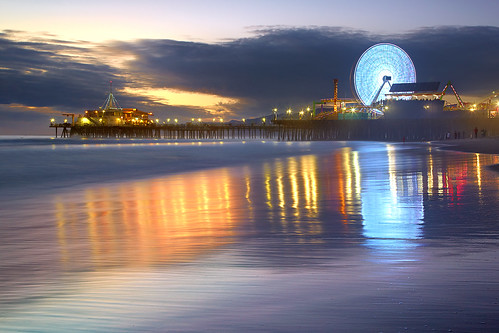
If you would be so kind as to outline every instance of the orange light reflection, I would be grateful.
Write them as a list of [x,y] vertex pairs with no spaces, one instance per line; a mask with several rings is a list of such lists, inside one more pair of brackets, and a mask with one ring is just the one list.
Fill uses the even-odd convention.
[[[259,174],[247,166],[243,167],[242,178],[239,169],[224,168],[181,174],[155,179],[88,188],[82,192],[75,192],[68,196],[56,196],[55,202],[58,236],[62,260],[68,264],[84,261],[86,265],[93,267],[110,267],[123,265],[142,266],[191,260],[201,254],[232,242],[236,232],[235,227],[242,223],[253,224],[261,219],[262,211],[274,230],[297,235],[320,234],[323,229],[320,221],[314,219],[318,214],[318,202],[320,194],[318,187],[316,156],[305,156],[298,158],[277,159],[263,164],[263,178],[255,177]],[[75,206],[74,201],[81,204]]]
[[[185,261],[204,251],[230,242],[238,218],[234,216],[233,211],[247,204],[234,179],[226,168],[179,175],[154,180],[125,183],[119,185],[88,188],[82,193],[79,202],[86,203],[80,207],[68,207],[64,197],[57,197],[55,204],[59,242],[64,262],[85,260],[88,265],[97,267],[127,265],[151,265],[157,263]],[[78,234],[70,234],[73,228],[81,228]],[[72,212],[78,212],[80,216],[68,216]]]

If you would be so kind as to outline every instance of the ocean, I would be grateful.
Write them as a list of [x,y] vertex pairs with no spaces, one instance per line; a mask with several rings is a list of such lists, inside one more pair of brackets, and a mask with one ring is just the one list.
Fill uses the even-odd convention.
[[499,330],[499,174],[486,166],[499,163],[499,156],[440,150],[430,143],[223,141],[105,140],[1,136],[0,145],[0,332],[422,332],[431,331],[476,332]]

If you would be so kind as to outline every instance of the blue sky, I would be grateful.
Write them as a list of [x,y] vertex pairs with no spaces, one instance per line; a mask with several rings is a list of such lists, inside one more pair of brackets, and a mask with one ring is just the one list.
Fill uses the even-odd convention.
[[138,2],[110,1],[0,1],[0,134],[36,134],[49,133],[47,120],[64,112],[80,113],[85,109],[99,107],[105,99],[109,81],[113,80],[119,104],[154,112],[160,119],[169,117],[210,119],[218,115],[230,120],[265,115],[273,108],[304,107],[321,98],[330,97],[333,78],[340,78],[340,97],[350,97],[349,76],[351,68],[365,49],[378,42],[392,42],[402,47],[411,57],[416,67],[418,81],[453,81],[460,93],[475,101],[499,89],[499,2],[495,1],[285,1],[161,1],[145,0]]
[[144,0],[140,1],[116,1],[26,0],[0,1],[2,9],[0,28],[27,31],[34,33],[50,33],[66,39],[74,39],[91,41],[122,40],[153,38],[213,42],[251,36],[253,31],[263,27],[297,27],[330,26],[364,30],[374,33],[399,33],[423,27],[452,25],[467,26],[498,26],[499,1],[431,0],[405,1],[385,0],[376,1],[366,0],[348,1],[328,0],[310,0],[306,1],[282,0],[229,1],[225,0],[202,1],[198,0],[170,1]]

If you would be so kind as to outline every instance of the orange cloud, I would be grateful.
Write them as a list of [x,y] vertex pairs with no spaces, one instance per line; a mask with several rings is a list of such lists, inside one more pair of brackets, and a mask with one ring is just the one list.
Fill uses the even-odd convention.
[[240,103],[240,99],[226,97],[218,95],[198,92],[193,92],[166,88],[162,89],[156,88],[137,88],[125,87],[122,91],[127,94],[146,97],[152,101],[159,104],[175,106],[196,107],[203,108],[208,112],[213,114],[226,113],[224,114],[231,113],[230,106]]
[[55,109],[52,107],[46,107],[30,106],[21,104],[13,103],[14,104],[9,104],[5,105],[9,108],[18,110],[22,112],[31,111],[32,111],[43,114],[55,114],[60,115],[64,112]]

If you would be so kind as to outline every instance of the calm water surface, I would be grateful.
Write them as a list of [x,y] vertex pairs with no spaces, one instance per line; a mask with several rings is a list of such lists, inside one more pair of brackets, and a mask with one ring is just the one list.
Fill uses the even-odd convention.
[[429,331],[479,332],[499,330],[499,241],[499,176],[485,166],[499,162],[499,156],[441,151],[426,144],[395,144],[362,142],[294,143],[258,142],[167,143],[163,141],[109,142],[26,140],[0,140],[0,238],[0,332],[48,332],[89,331],[102,332],[311,331],[367,332]]

